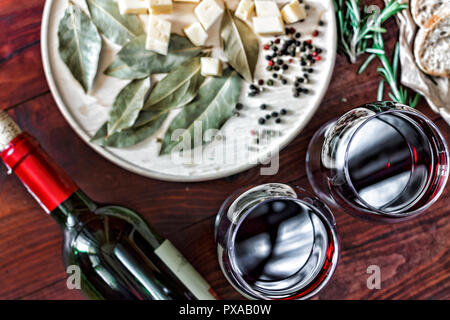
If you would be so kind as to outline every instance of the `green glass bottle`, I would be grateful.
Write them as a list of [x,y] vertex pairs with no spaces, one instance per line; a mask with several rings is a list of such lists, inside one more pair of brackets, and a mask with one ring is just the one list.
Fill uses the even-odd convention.
[[67,284],[82,291],[85,296],[92,299],[139,299],[162,300],[181,299],[185,300],[198,299],[215,299],[216,296],[208,284],[169,241],[162,238],[153,230],[139,214],[127,208],[111,205],[99,205],[86,196],[76,185],[50,158],[43,150],[34,138],[23,132],[6,113],[0,111],[0,156],[10,171],[15,173],[48,214],[54,218],[62,229],[64,238],[63,245],[63,258],[66,269],[70,275]]

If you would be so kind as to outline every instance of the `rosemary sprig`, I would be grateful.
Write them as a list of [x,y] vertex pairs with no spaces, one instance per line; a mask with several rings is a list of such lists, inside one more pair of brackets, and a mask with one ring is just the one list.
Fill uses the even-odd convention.
[[358,71],[358,75],[362,73],[372,61],[376,58],[380,61],[381,66],[377,68],[377,72],[384,78],[379,83],[377,95],[378,100],[383,100],[385,82],[389,85],[391,92],[387,94],[394,101],[415,107],[419,100],[421,94],[416,94],[416,96],[408,101],[407,92],[405,88],[398,84],[398,72],[400,47],[397,42],[392,59],[392,64],[387,57],[382,34],[387,31],[381,26],[386,20],[402,10],[408,7],[406,4],[401,4],[396,0],[391,0],[383,10],[375,10],[375,7],[369,6],[364,6],[361,10],[361,0],[345,0],[345,10],[343,0],[334,0],[335,10],[337,16],[339,29],[339,40],[338,51],[346,55],[351,63],[355,63],[358,57],[366,52],[370,54],[366,60],[361,65]]
[[362,64],[357,73],[361,74],[374,58],[377,56],[383,66],[377,67],[377,72],[385,78],[381,80],[378,87],[377,100],[383,100],[385,82],[388,84],[391,90],[388,95],[392,100],[403,104],[407,104],[414,108],[417,104],[420,97],[419,93],[416,94],[414,98],[408,100],[407,91],[405,88],[398,84],[398,71],[400,51],[399,43],[396,43],[392,59],[392,63],[390,63],[384,49],[384,44],[381,33],[376,33],[373,43],[372,48],[368,48],[366,51],[370,54],[366,61]]
[[387,31],[380,26],[393,15],[407,7],[405,4],[400,4],[397,0],[393,0],[388,3],[384,9],[380,11],[377,6],[361,6],[361,0],[334,0],[334,5],[337,18],[339,31],[338,48],[339,52],[345,54],[351,63],[355,63],[358,57],[365,52],[368,47],[368,41],[373,39],[375,33],[383,33]]

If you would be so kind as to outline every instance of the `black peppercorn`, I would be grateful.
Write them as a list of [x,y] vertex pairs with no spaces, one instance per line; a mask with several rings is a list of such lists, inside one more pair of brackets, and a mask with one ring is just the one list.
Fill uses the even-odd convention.
[[279,116],[278,112],[274,111],[270,114],[272,115],[270,116],[277,117]]
[[241,103],[237,103],[235,107],[237,110],[242,110],[243,108],[243,104]]
[[266,120],[269,120],[271,118],[270,114],[266,114],[265,117]]
[[287,114],[287,110],[285,109],[281,109],[280,112],[281,115],[286,115]]
[[283,85],[287,84],[287,80],[286,79],[282,79],[281,82]]
[[265,124],[265,119],[263,118],[259,118],[258,123],[262,125]]
[[272,77],[276,79],[277,77],[278,79],[278,74],[277,73],[273,73],[272,76]]
[[283,60],[282,59],[278,59],[277,62],[278,65],[282,65],[283,64]]
[[279,118],[278,118],[274,121],[278,124],[281,123],[281,119]]
[[287,70],[288,69],[288,65],[287,64],[283,64],[282,67],[283,70]]
[[310,68],[306,71],[309,73],[313,73],[313,69],[311,68]]
[[279,71],[280,69],[280,67],[279,66],[275,66],[274,69],[275,71]]
[[267,109],[267,105],[265,104],[261,104],[260,107],[261,110],[263,110]]

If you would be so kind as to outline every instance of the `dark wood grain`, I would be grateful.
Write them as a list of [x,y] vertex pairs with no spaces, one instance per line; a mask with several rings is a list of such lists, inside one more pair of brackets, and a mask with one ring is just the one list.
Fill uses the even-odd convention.
[[[280,169],[276,176],[261,176],[257,167],[232,177],[215,181],[198,183],[171,183],[144,178],[125,171],[99,156],[72,131],[58,110],[48,90],[40,60],[39,35],[43,0],[31,0],[24,2],[3,0],[0,5],[0,107],[7,110],[24,129],[34,135],[57,162],[73,177],[84,191],[97,201],[124,204],[139,211],[162,235],[170,238],[224,299],[241,298],[225,280],[218,266],[213,238],[213,219],[222,201],[232,192],[241,186],[272,181],[291,182],[309,188],[305,175],[304,163],[306,147],[314,132],[325,122],[336,117],[355,106],[375,100],[379,78],[373,63],[363,75],[356,76],[357,65],[349,65],[345,58],[338,56],[331,84],[319,110],[305,129],[280,154]],[[450,299],[450,219],[449,215],[450,195],[448,187],[438,202],[423,215],[409,222],[393,225],[365,223],[335,209],[342,249],[341,259],[335,275],[330,284],[316,299]],[[44,213],[15,177],[9,176],[4,181],[0,195],[0,299],[83,299],[79,292],[68,290],[60,254],[61,234],[58,226]],[[373,263],[382,268],[382,289],[368,291],[366,269]],[[435,122],[449,141],[450,135],[449,127],[438,115],[434,114],[422,99],[418,108]],[[388,22],[387,47],[391,49],[398,34],[394,22]]]
[[48,91],[48,88],[42,67],[40,49],[40,27],[43,8],[45,1],[39,0],[18,1],[10,0],[2,0],[0,4],[0,105],[0,109],[4,109],[8,107],[13,106]]

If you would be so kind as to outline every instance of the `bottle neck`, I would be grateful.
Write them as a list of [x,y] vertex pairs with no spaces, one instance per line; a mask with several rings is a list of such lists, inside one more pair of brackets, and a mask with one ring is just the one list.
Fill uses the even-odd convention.
[[48,155],[34,138],[27,133],[21,133],[9,143],[6,147],[0,154],[0,156],[10,171],[14,172],[46,212],[51,213],[56,209],[77,191],[78,187],[52,159]]

